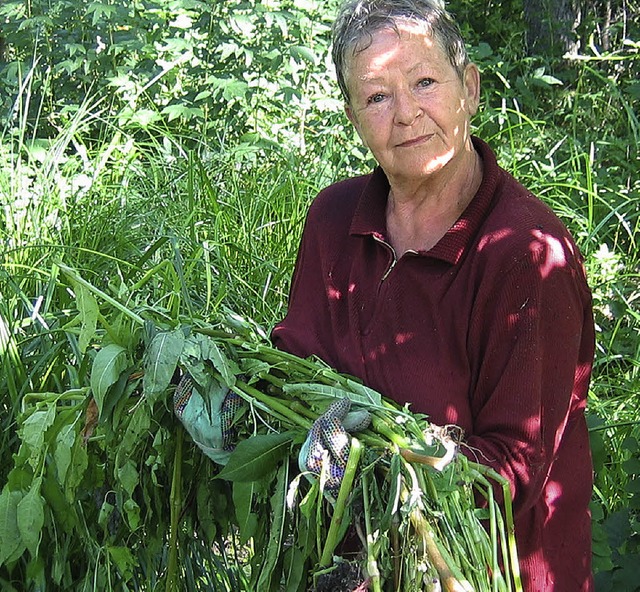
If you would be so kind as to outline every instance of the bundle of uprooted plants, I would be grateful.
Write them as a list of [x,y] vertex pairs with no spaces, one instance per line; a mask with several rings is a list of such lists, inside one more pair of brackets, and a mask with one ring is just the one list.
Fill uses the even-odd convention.
[[[508,483],[493,471],[457,453],[461,436],[454,427],[436,427],[427,418],[384,398],[355,379],[336,372],[317,359],[302,359],[274,348],[258,325],[227,311],[214,320],[180,319],[140,306],[137,313],[95,288],[65,267],[78,302],[78,313],[63,329],[71,337],[81,366],[76,371],[80,385],[84,374],[90,385],[58,393],[29,393],[23,398],[18,433],[21,445],[0,502],[3,509],[1,562],[13,567],[28,551],[44,577],[70,589],[71,582],[111,582],[113,572],[136,588],[141,580],[168,590],[192,589],[294,592],[416,591],[421,590],[474,591],[521,591]],[[232,420],[234,440],[223,467],[211,461],[196,447],[174,413],[174,396],[179,377],[187,373],[202,384],[211,381],[242,400]],[[352,434],[344,474],[337,489],[328,491],[326,462],[316,476],[299,469],[298,456],[313,424],[333,403],[347,399],[352,409],[368,412],[370,425]],[[233,559],[221,563],[218,575],[209,571],[218,556]],[[235,569],[236,576],[220,587],[213,584]],[[199,562],[213,548],[219,555]]]
[[[471,591],[520,589],[508,484],[495,472],[456,453],[460,436],[456,428],[431,425],[427,418],[393,403],[351,377],[335,372],[319,360],[303,359],[273,348],[255,326],[231,314],[216,325],[201,323],[153,333],[144,355],[145,389],[154,394],[172,389],[168,383],[176,368],[192,373],[208,374],[245,401],[234,418],[237,443],[217,478],[233,482],[234,498],[245,500],[234,512],[242,539],[252,541],[251,590],[403,591],[430,590]],[[336,496],[325,491],[326,469],[311,477],[298,469],[298,451],[314,421],[336,400],[349,399],[352,408],[366,410],[372,419],[369,427],[352,435],[346,468]],[[494,497],[494,487],[501,489],[501,506]],[[252,512],[262,523],[249,519]]]

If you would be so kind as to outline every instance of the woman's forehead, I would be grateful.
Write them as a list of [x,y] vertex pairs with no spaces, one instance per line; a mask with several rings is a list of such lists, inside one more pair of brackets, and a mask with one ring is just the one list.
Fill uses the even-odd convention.
[[360,70],[380,70],[393,60],[399,58],[408,63],[418,64],[429,54],[429,61],[444,57],[444,51],[427,27],[422,23],[414,21],[402,21],[395,27],[385,27],[374,32],[365,40],[361,40],[350,54],[350,58],[346,64],[346,71],[355,69]]

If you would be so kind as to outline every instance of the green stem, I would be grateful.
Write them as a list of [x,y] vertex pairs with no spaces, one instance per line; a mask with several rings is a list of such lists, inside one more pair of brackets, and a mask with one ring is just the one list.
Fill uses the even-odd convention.
[[365,520],[367,547],[367,574],[371,581],[373,592],[381,592],[381,585],[380,574],[377,563],[374,535],[371,520],[371,512],[369,496],[369,475],[368,471],[363,471],[362,477],[363,493],[363,503]]
[[176,446],[174,456],[173,472],[170,499],[171,524],[170,529],[169,552],[167,565],[166,592],[176,592],[179,588],[177,579],[178,551],[178,538],[179,520],[182,509],[181,474],[182,456],[183,428],[177,425],[176,436]]
[[130,292],[134,292],[140,289],[158,273],[165,268],[169,268],[175,277],[175,270],[171,261],[167,260],[164,260],[159,263],[146,272],[141,279],[131,286]]
[[342,480],[328,532],[319,565],[322,567],[327,567],[331,564],[334,551],[338,543],[338,535],[340,531],[345,512],[347,499],[351,492],[356,473],[361,455],[364,450],[358,439],[351,437],[351,446],[344,476]]
[[31,401],[44,401],[48,402],[69,401],[85,401],[90,389],[89,387],[82,387],[80,388],[66,390],[64,393],[46,392],[39,393],[33,392],[26,393],[23,397],[21,403],[21,413],[25,413],[27,407]]
[[74,281],[83,286],[124,314],[139,324],[144,325],[144,319],[101,290],[94,286],[83,278],[73,269],[59,262],[58,265],[63,272]]
[[463,579],[457,567],[449,556],[442,553],[443,547],[438,544],[436,532],[423,512],[421,493],[416,471],[409,461],[402,459],[403,464],[411,480],[411,491],[404,485],[402,495],[403,503],[410,503],[409,518],[417,534],[422,540],[429,563],[437,570],[444,592],[469,592],[470,585]]
[[522,592],[523,590],[519,566],[519,561],[515,536],[515,531],[511,493],[508,480],[491,468],[485,465],[468,461],[469,468],[479,474],[485,477],[485,484],[492,490],[491,484],[486,480],[486,476],[499,484],[503,493],[504,518],[506,525],[506,535],[508,543],[510,564],[510,574],[513,580],[515,587],[515,592]]
[[394,431],[384,418],[372,413],[371,424],[372,429],[377,433],[384,436],[389,439],[389,441],[401,448],[409,448],[411,444],[410,440],[404,436]]
[[[270,410],[276,412],[296,425],[308,430],[312,427],[312,422],[293,411],[282,401],[276,398],[270,396],[237,379],[234,391],[241,396],[243,393],[252,397],[268,406]],[[243,391],[238,393],[238,390]]]

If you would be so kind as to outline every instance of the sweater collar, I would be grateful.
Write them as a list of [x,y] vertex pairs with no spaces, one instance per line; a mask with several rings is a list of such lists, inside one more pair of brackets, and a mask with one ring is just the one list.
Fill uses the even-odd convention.
[[[439,259],[454,265],[459,262],[488,213],[498,181],[500,172],[495,155],[488,144],[473,135],[472,140],[474,147],[483,160],[483,179],[476,194],[458,219],[434,247],[418,254],[424,256]],[[388,179],[381,168],[377,167],[370,176],[361,194],[350,228],[350,235],[369,235],[386,242],[388,241],[386,225],[386,206],[389,189]]]

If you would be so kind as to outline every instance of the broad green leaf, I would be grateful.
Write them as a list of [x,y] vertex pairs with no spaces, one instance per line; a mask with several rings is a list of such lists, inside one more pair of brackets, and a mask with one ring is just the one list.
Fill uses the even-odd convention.
[[198,521],[207,539],[211,541],[215,539],[217,531],[215,516],[223,510],[214,506],[210,484],[200,479],[198,486],[196,497]]
[[[350,379],[346,379],[346,384],[352,393],[351,400],[362,403],[364,405],[382,406],[382,395],[376,391],[355,380]],[[358,397],[362,397],[357,399],[352,397]]]
[[235,374],[230,361],[213,340],[208,340],[203,343],[203,357],[211,361],[216,369],[220,374],[225,385],[230,388],[235,385]]
[[133,576],[133,568],[138,566],[138,562],[128,547],[120,546],[108,546],[107,548],[110,556],[116,565],[120,573],[125,580],[130,580]]
[[109,344],[99,351],[93,363],[91,371],[90,384],[100,414],[101,416],[107,393],[110,387],[117,382],[121,374],[128,366],[127,353],[124,347],[115,344]]
[[158,396],[166,390],[174,373],[184,345],[185,337],[182,328],[169,332],[162,332],[155,335],[145,353],[144,362],[145,371],[143,381],[144,394],[152,405]]
[[52,476],[48,476],[44,480],[41,488],[41,492],[47,506],[52,511],[56,526],[59,532],[63,531],[70,534],[77,525],[76,500],[69,502],[65,499],[62,489],[56,478]]
[[33,481],[31,488],[17,505],[17,524],[20,535],[25,545],[33,557],[36,557],[40,538],[40,532],[44,523],[44,501],[40,493],[41,478],[38,478]]
[[288,454],[293,437],[291,433],[285,432],[253,436],[240,442],[232,454],[227,464],[217,476],[217,478],[233,481],[242,481],[247,482],[260,480],[269,473],[275,470],[279,462]]
[[123,466],[118,469],[118,480],[128,494],[132,496],[135,488],[139,482],[139,477],[138,472],[134,464],[130,459]]
[[[299,546],[294,545],[290,547],[285,551],[284,558],[284,580],[286,584],[285,592],[299,592],[304,579],[306,578],[305,562],[307,558]],[[300,535],[299,531],[295,534]]]
[[20,435],[23,442],[31,452],[29,462],[35,471],[42,457],[45,453],[44,446],[46,431],[54,423],[56,414],[55,403],[48,403],[45,409],[40,409],[32,413],[24,422],[20,430]]
[[113,512],[114,512],[115,506],[112,504],[105,498],[101,505],[98,517],[98,524],[106,531],[108,527],[109,520]]
[[133,499],[129,499],[124,502],[123,507],[124,511],[130,530],[133,531],[137,529],[140,523],[140,507]]
[[257,524],[257,516],[252,510],[253,502],[257,487],[256,482],[242,482],[238,481],[233,484],[233,497],[235,514],[240,533],[240,543],[244,544],[254,535]]
[[272,582],[278,584],[281,580],[280,573],[282,567],[279,559],[282,553],[283,535],[286,516],[286,499],[289,463],[283,463],[278,471],[275,489],[270,501],[271,509],[271,519],[269,535],[266,551],[266,557],[262,558],[260,575],[256,590],[272,590]]
[[640,493],[640,479],[632,479],[626,483],[625,488],[626,491],[634,495],[639,495]]
[[81,284],[72,280],[73,288],[76,298],[78,312],[81,322],[81,327],[78,344],[79,350],[83,353],[85,353],[90,342],[96,332],[99,309],[98,304],[94,296],[88,288]]
[[[16,463],[8,475],[6,485],[8,485],[11,490],[15,491],[28,489],[33,479],[33,471],[29,465],[24,465],[22,460],[16,459]],[[24,456],[26,457],[30,455],[30,451]]]
[[75,424],[68,424],[61,428],[56,437],[54,457],[58,481],[62,485],[64,485],[68,469],[71,462],[71,451],[76,437]]
[[26,548],[19,531],[18,524],[18,506],[23,497],[22,493],[18,491],[10,491],[8,487],[5,487],[0,496],[0,565],[14,561],[21,556]]
[[564,83],[557,78],[551,75],[545,74],[545,68],[541,67],[536,69],[532,77],[534,81],[538,81],[546,85],[561,85]]
[[77,488],[83,480],[89,464],[89,459],[87,449],[83,444],[81,438],[76,438],[73,443],[71,454],[71,462],[67,470],[64,488],[65,494],[70,503],[75,497]]
[[315,65],[316,61],[316,56],[314,52],[310,48],[303,46],[293,46],[290,48],[291,56],[298,61],[302,62],[306,62],[310,64]]
[[355,382],[349,382],[349,387],[353,386],[353,390],[349,390],[335,386],[313,383],[292,383],[283,385],[283,391],[288,394],[296,396],[300,396],[306,401],[321,401],[328,398],[348,398],[353,402],[366,407],[379,407],[382,403],[381,395],[375,391],[367,388]]
[[630,458],[622,463],[622,467],[628,475],[640,476],[640,458]]
[[141,435],[149,430],[151,418],[150,409],[147,405],[138,405],[128,423],[126,430],[120,441],[116,454],[116,466],[122,466],[127,462],[138,443]]

